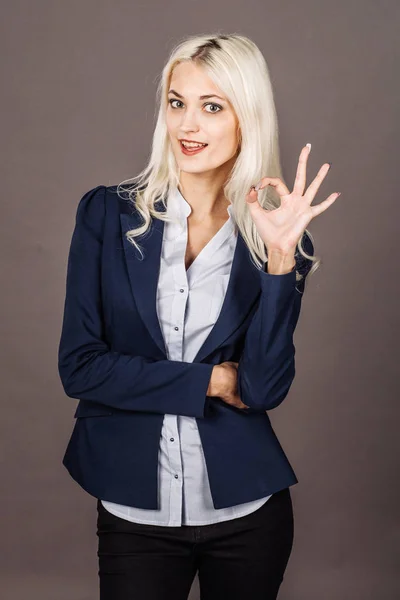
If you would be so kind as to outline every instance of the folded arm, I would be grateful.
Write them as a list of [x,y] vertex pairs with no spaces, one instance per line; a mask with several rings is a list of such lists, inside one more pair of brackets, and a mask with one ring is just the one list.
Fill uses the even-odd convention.
[[183,415],[197,417],[206,417],[209,413],[211,399],[206,395],[214,365],[210,364],[163,360],[159,360],[111,351],[105,339],[101,298],[101,258],[105,210],[105,186],[98,186],[85,194],[79,202],[68,258],[64,312],[58,355],[58,370],[65,393],[74,398],[97,402],[118,409]]

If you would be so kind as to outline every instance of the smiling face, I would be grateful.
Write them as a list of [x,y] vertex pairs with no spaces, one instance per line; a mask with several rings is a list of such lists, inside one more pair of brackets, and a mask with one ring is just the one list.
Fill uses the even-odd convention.
[[[238,120],[231,104],[202,68],[191,62],[184,62],[177,65],[172,74],[169,87],[166,123],[174,155],[179,168],[185,172],[198,174],[212,171],[223,166],[228,170],[234,165],[238,151]],[[202,150],[192,153],[182,147],[181,139],[208,144]],[[210,96],[202,99],[201,96]]]

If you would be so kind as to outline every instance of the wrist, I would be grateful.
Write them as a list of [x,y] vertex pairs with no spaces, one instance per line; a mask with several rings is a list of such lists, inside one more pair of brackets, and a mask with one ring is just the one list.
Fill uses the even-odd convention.
[[268,255],[268,260],[265,267],[265,271],[270,274],[286,274],[292,271],[296,267],[296,262],[294,256],[295,250],[288,252],[283,253],[279,251],[273,250],[267,253]]

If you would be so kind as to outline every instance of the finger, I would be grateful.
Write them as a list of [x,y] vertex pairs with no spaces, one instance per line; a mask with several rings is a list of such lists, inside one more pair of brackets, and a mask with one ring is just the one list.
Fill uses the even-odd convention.
[[317,175],[312,182],[304,195],[311,205],[311,203],[315,196],[319,188],[326,176],[330,168],[330,163],[325,163],[320,169]]
[[253,185],[249,193],[246,197],[246,202],[250,205],[252,205],[252,209],[256,211],[257,205],[261,210],[262,208],[258,200],[258,194],[254,187]]
[[237,408],[241,409],[248,408],[249,408],[249,406],[242,402],[242,401],[239,395],[236,395],[235,397],[235,401],[233,405]]
[[[274,177],[263,177],[259,182],[256,187],[258,186],[258,189],[263,189],[269,185],[275,188],[277,192],[280,196],[286,195],[290,193],[288,188],[280,178]],[[257,189],[254,193],[257,194]],[[251,194],[255,191],[252,190]]]
[[306,170],[308,158],[310,151],[308,147],[304,146],[301,150],[294,184],[293,193],[301,196],[304,194],[304,190],[306,185]]
[[329,206],[331,206],[340,195],[342,193],[333,193],[325,200],[317,205],[311,207],[313,218],[318,215],[325,211]]

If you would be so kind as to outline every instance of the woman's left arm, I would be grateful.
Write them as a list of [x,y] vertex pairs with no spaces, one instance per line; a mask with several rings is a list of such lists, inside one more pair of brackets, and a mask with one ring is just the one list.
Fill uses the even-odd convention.
[[[311,204],[330,167],[329,163],[323,164],[317,175],[305,192],[306,180],[306,167],[311,145],[308,144],[301,150],[293,191],[289,192],[287,187],[280,178],[265,177],[247,194],[246,201],[255,226],[266,248],[268,257],[267,272],[260,270],[261,284],[261,294],[259,306],[247,331],[244,349],[238,367],[238,393],[243,403],[251,409],[262,412],[277,407],[287,395],[295,374],[293,335],[298,320],[304,288],[305,277],[312,266],[312,260],[305,265],[298,263],[303,257],[296,257],[295,253],[299,238],[303,239],[303,246],[309,255],[314,254],[311,240],[305,234],[305,230],[312,219],[323,212],[334,203],[340,193],[333,193],[327,199],[315,206]],[[273,210],[264,209],[258,201],[257,191],[271,184],[280,196],[281,203],[279,207]],[[296,269],[302,274],[304,279],[296,283]]]
[[[299,255],[292,271],[284,274],[273,274],[260,270],[261,294],[259,304],[247,331],[244,348],[237,369],[238,393],[243,403],[250,407],[243,412],[264,412],[272,409],[279,405],[287,395],[295,375],[295,348],[293,342],[293,336],[299,317],[306,278],[313,262]],[[310,238],[304,233],[302,246],[308,255],[314,255],[314,249]],[[303,279],[296,281],[296,269],[302,274]]]

